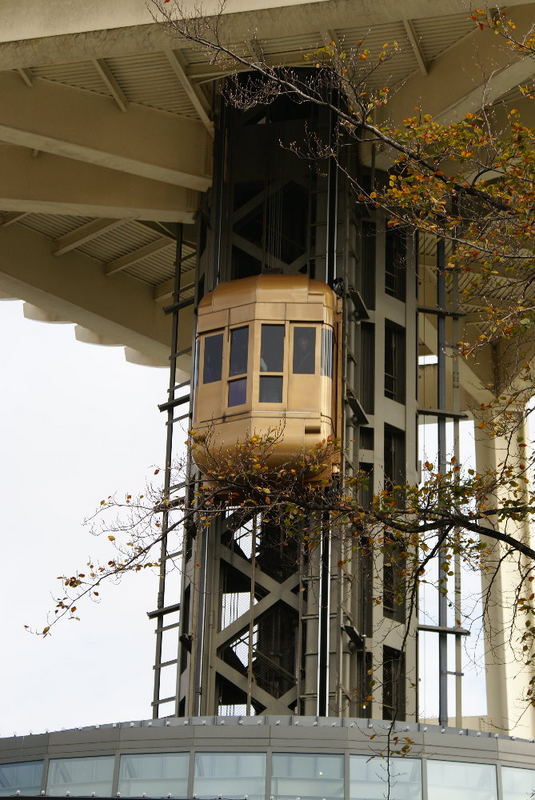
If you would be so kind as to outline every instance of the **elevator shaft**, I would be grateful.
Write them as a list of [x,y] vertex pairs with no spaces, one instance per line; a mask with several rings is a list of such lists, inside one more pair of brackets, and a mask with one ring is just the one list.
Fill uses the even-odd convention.
[[[382,487],[385,473],[396,483],[415,479],[416,469],[412,452],[406,457],[405,436],[415,436],[416,398],[406,352],[415,358],[415,299],[407,288],[414,285],[414,254],[410,242],[393,248],[383,217],[355,202],[333,159],[321,160],[296,156],[294,144],[315,135],[336,150],[340,138],[326,109],[281,96],[271,104],[241,111],[220,100],[216,118],[215,181],[200,213],[195,305],[217,287],[259,275],[294,276],[334,288],[341,299],[342,315],[334,346],[341,374],[337,412],[343,477],[366,469],[370,479],[369,495]],[[259,514],[227,506],[208,527],[188,525],[184,532],[179,640],[174,714],[180,716],[274,714],[415,717],[415,662],[414,648],[400,654],[405,615],[383,593],[382,578],[388,567],[355,546],[355,530],[333,528],[328,513],[313,523],[318,533],[312,546],[303,536],[289,537],[278,525]],[[209,344],[217,355],[221,346],[223,373],[209,371],[206,336],[194,350],[193,396],[200,382],[221,381],[223,402],[229,406],[221,418],[225,423],[247,400],[261,363],[252,372],[226,373],[233,330],[252,324],[244,311],[221,320],[222,341]],[[385,403],[393,382],[384,374],[386,315],[392,315],[406,342],[402,362],[394,365],[405,394]],[[301,312],[285,310],[283,320],[268,323],[285,327],[286,365],[280,373],[281,388],[296,368],[296,327],[311,329],[318,323],[301,319]],[[315,335],[317,381],[322,379],[329,338],[319,326]],[[339,154],[346,170],[360,170],[355,146]],[[203,477],[192,461],[187,483],[192,487]],[[407,296],[393,298],[388,288],[394,277]],[[277,399],[271,394],[269,406],[277,425]],[[267,377],[278,378],[279,373],[269,369]]]

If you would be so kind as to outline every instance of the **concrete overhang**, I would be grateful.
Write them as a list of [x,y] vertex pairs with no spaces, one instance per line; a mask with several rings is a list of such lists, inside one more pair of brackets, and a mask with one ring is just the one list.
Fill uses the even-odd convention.
[[[97,0],[80,5],[62,0],[49,0],[45,8],[40,0],[3,0],[0,36],[0,124],[1,216],[0,235],[5,247],[0,289],[43,309],[43,319],[56,315],[77,323],[83,341],[120,342],[152,363],[162,363],[169,327],[160,306],[170,300],[174,255],[160,234],[147,238],[132,220],[192,223],[203,191],[210,186],[212,145],[210,111],[212,82],[227,70],[154,21],[150,5],[143,0],[119,0],[114,5]],[[394,119],[407,115],[418,101],[443,120],[457,118],[480,104],[484,88],[488,97],[500,96],[527,76],[532,66],[506,48],[498,54],[497,39],[488,31],[473,31],[468,0],[316,0],[227,0],[219,23],[221,35],[229,42],[257,41],[271,63],[304,64],[303,55],[324,42],[327,36],[350,42],[370,35],[374,41],[401,41],[402,55],[391,67],[392,84],[398,87],[389,110]],[[121,281],[143,306],[139,324],[117,315],[113,305],[120,300],[113,281]],[[76,261],[75,271],[91,297],[103,296],[91,310],[84,306],[73,282],[59,280],[69,259]],[[507,7],[521,33],[533,17],[534,5],[511,0]],[[191,297],[195,247],[187,249],[183,284]],[[212,0],[202,5],[205,15],[217,10],[219,4]],[[22,256],[26,246],[32,249],[29,269]],[[192,318],[188,315],[182,328],[189,337]]]

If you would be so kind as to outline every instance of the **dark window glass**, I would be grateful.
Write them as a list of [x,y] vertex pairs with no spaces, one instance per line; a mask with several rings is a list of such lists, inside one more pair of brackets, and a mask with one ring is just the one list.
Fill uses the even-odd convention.
[[357,617],[358,630],[365,636],[373,636],[373,604],[374,591],[373,586],[374,566],[372,546],[368,537],[361,532],[359,539],[360,544],[358,549],[357,564],[358,573],[357,594],[358,598]]
[[194,377],[193,384],[195,387],[198,385],[199,371],[200,366],[199,362],[200,346],[200,341],[198,338],[195,343],[195,347],[194,370]]
[[356,692],[358,705],[356,715],[361,718],[371,718],[371,702],[369,698],[373,695],[372,676],[372,669],[373,665],[372,658],[372,653],[360,651],[356,651]]
[[374,324],[362,322],[360,326],[360,398],[364,411],[371,414],[374,414],[375,362],[375,328]]
[[404,493],[402,489],[393,489],[394,486],[401,486],[405,484],[406,476],[405,441],[405,433],[402,431],[390,425],[385,425],[384,430],[384,469],[385,481],[384,488],[388,491],[394,491],[396,500],[398,507],[402,507],[404,502]]
[[209,383],[221,380],[222,372],[223,333],[205,337],[204,350],[203,384]]
[[294,327],[294,334],[293,369],[293,374],[315,374],[315,357],[316,331],[316,327]]
[[333,332],[331,328],[322,328],[321,359],[321,375],[332,378],[333,370]]
[[404,574],[406,562],[403,546],[392,538],[385,536],[385,541],[383,557],[383,614],[387,617],[401,623],[405,622],[405,581]]
[[245,404],[246,400],[247,378],[239,379],[229,382],[228,387],[228,407]]
[[388,229],[386,235],[385,268],[385,292],[393,297],[403,301],[406,299],[406,261],[407,255],[406,236],[404,232],[398,229]]
[[405,402],[405,329],[394,323],[387,320],[385,323],[385,377],[384,392],[385,396],[401,403]]
[[360,429],[360,446],[362,449],[373,450],[374,448],[374,429],[361,426]]
[[364,221],[362,225],[362,264],[361,285],[363,301],[368,309],[375,309],[375,270],[376,248],[376,228],[375,223]]
[[373,464],[361,462],[359,468],[362,474],[362,482],[359,486],[358,497],[359,503],[366,509],[370,508],[373,497]]
[[385,481],[387,485],[398,484],[405,484],[405,436],[404,432],[390,425],[385,425],[384,438],[384,463]]
[[284,333],[284,325],[262,325],[260,368],[260,372],[283,372]]
[[230,376],[247,373],[248,341],[248,326],[231,330],[230,363],[230,368],[229,372]]
[[405,718],[405,665],[404,654],[398,650],[384,646],[383,649],[383,719],[388,720],[395,719],[402,722]]
[[260,395],[259,400],[261,402],[282,403],[282,395],[283,381],[282,377],[272,376],[260,376]]

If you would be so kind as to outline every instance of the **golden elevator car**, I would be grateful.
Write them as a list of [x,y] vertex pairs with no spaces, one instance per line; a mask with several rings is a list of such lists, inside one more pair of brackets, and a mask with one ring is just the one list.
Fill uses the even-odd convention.
[[[227,449],[255,434],[262,435],[279,428],[280,435],[271,457],[273,465],[289,460],[330,437],[339,436],[340,401],[339,336],[340,318],[340,299],[325,283],[300,275],[263,274],[221,284],[201,300],[198,309],[197,338],[197,372],[194,399],[193,428],[198,432],[209,431],[214,448]],[[203,460],[197,451],[196,462]]]

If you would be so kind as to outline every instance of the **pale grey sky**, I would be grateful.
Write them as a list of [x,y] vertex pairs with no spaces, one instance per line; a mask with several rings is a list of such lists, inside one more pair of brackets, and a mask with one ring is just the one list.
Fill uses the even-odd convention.
[[88,555],[99,551],[99,544],[82,524],[104,495],[141,489],[152,465],[161,463],[164,451],[164,422],[156,404],[164,400],[168,371],[127,364],[122,349],[81,344],[74,339],[73,325],[39,323],[24,319],[21,302],[0,302],[0,373],[3,381],[0,396],[0,495],[2,507],[2,550],[0,592],[3,656],[0,662],[0,736],[123,720],[150,717],[154,625],[144,614],[155,605],[156,580],[152,574],[137,575],[103,591],[101,605],[81,608],[81,621],[61,624],[47,640],[26,633],[24,624],[43,626],[54,593],[59,586],[56,576],[83,566]]

